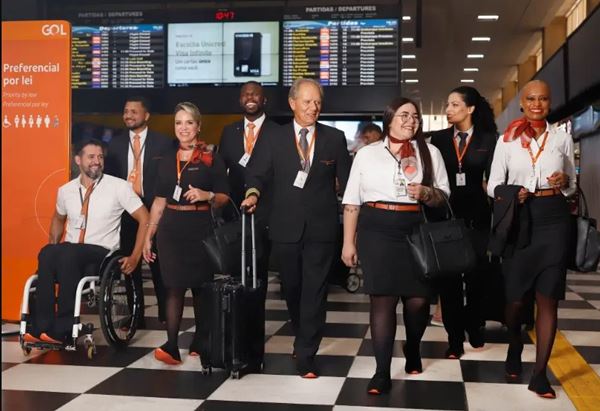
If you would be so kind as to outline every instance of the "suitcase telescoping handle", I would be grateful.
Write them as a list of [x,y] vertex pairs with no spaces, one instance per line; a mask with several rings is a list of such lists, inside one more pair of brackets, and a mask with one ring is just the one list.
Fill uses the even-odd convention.
[[[242,218],[241,222],[242,226],[242,234],[241,257],[241,277],[242,285],[246,287],[246,215],[245,210],[242,210]],[[252,288],[257,288],[257,272],[256,249],[255,217],[254,214],[251,214],[251,228],[252,250],[252,273],[253,283]]]

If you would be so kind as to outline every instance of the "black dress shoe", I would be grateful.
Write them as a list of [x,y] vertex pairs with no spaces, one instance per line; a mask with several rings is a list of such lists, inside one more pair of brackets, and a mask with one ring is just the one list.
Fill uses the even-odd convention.
[[508,376],[512,378],[517,378],[522,372],[522,366],[521,355],[523,348],[523,343],[517,344],[510,344],[507,353],[507,357],[505,363],[505,370]]
[[459,346],[450,346],[446,351],[444,356],[448,359],[460,359],[464,354],[464,350],[462,346],[458,347]]
[[244,373],[250,373],[257,374],[262,373],[264,368],[264,364],[262,362],[252,361],[251,360],[244,368]]
[[407,344],[404,344],[403,348],[403,352],[406,360],[405,367],[405,372],[409,374],[419,374],[423,372],[421,359],[419,347],[411,347]]
[[545,371],[533,375],[528,386],[528,390],[535,392],[539,396],[543,398],[554,399],[556,398],[556,394],[554,390],[551,386],[546,375]]
[[390,392],[391,386],[391,379],[388,373],[375,373],[369,382],[367,389],[368,394],[374,395],[378,395]]
[[313,379],[318,377],[319,372],[318,371],[315,363],[314,358],[310,357],[308,358],[297,358],[297,370],[300,376],[303,378]]
[[195,357],[200,356],[201,350],[200,342],[198,339],[194,338],[192,341],[192,342],[189,347],[189,355]]
[[468,331],[467,331],[469,338],[469,342],[472,347],[477,349],[483,347],[485,343],[484,334],[483,328],[477,328],[479,329],[475,329]]

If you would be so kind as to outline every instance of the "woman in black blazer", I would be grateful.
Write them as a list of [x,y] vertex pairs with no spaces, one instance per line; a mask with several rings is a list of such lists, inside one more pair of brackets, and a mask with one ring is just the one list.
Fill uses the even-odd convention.
[[[451,91],[448,97],[446,111],[447,118],[452,127],[432,134],[431,143],[439,149],[443,157],[451,187],[450,203],[456,216],[464,219],[471,235],[478,255],[478,264],[476,268],[460,277],[443,281],[438,284],[441,301],[443,322],[448,334],[449,347],[446,352],[446,358],[458,360],[464,353],[465,330],[468,334],[471,347],[479,348],[484,345],[483,327],[485,323],[483,316],[483,284],[487,267],[486,249],[490,224],[491,212],[490,205],[486,192],[486,180],[489,175],[498,133],[492,109],[486,99],[473,87],[461,86]],[[466,306],[463,297],[463,279],[466,285]]]

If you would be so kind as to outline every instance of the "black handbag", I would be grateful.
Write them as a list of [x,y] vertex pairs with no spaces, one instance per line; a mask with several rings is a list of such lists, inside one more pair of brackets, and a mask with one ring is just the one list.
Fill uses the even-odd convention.
[[579,200],[578,209],[578,214],[574,217],[575,221],[573,229],[575,237],[571,244],[574,248],[569,266],[569,268],[576,271],[585,272],[596,271],[600,257],[600,234],[597,230],[597,223],[595,219],[589,217],[587,202],[582,190],[578,187]]
[[[211,214],[213,222],[213,233],[203,240],[204,246],[210,261],[213,265],[216,273],[234,276],[240,276],[241,272],[240,258],[242,246],[242,229],[241,216],[240,212],[231,199],[230,199],[237,216],[235,220],[226,222],[220,217],[215,216],[213,208],[211,208]],[[250,232],[246,229],[246,233],[247,240],[250,239]]]
[[447,197],[443,195],[449,214],[449,219],[437,222],[428,221],[423,205],[421,208],[424,220],[414,231],[411,235],[407,236],[409,248],[424,280],[434,280],[457,276],[474,268],[477,262],[477,258],[471,242],[463,219],[456,219]]

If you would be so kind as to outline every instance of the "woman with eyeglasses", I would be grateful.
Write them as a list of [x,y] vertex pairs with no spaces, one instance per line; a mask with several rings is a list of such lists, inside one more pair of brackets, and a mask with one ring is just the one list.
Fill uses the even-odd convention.
[[406,360],[405,371],[410,374],[422,373],[420,342],[429,319],[429,302],[432,292],[430,285],[420,280],[418,269],[409,250],[406,238],[423,220],[421,207],[438,207],[444,204],[443,193],[449,196],[450,190],[445,167],[439,150],[425,142],[421,128],[421,117],[417,106],[413,101],[402,97],[394,100],[386,108],[383,115],[383,128],[384,140],[366,146],[356,154],[343,200],[344,208],[344,239],[342,259],[347,266],[356,266],[359,257],[364,276],[364,292],[370,295],[370,315],[371,337],[377,366],[376,371],[367,388],[369,394],[377,395],[388,392],[391,387],[391,375],[390,370],[396,330],[396,306],[402,298],[406,340],[403,349]]
[[[464,219],[478,257],[478,264],[472,271],[464,273],[464,277],[458,276],[439,281],[437,285],[440,295],[443,324],[447,331],[449,346],[444,356],[449,359],[459,359],[464,353],[465,330],[468,335],[470,345],[474,348],[484,347],[484,288],[488,267],[487,248],[491,215],[491,207],[486,191],[486,180],[489,176],[497,135],[497,130],[492,109],[486,99],[473,87],[461,86],[452,90],[447,98],[446,115],[451,127],[431,134],[431,143],[439,149],[444,159],[452,193],[449,200],[456,217]],[[463,294],[463,279],[466,287]],[[466,294],[466,306],[463,300]]]
[[546,119],[550,110],[550,87],[544,81],[534,80],[524,86],[519,100],[524,116],[510,123],[496,147],[487,189],[488,194],[496,199],[494,208],[515,198],[519,215],[519,226],[528,228],[519,232],[516,241],[509,241],[511,252],[507,246],[504,250],[502,266],[507,300],[506,321],[509,333],[509,344],[505,365],[506,374],[514,379],[522,373],[521,355],[523,348],[521,337],[521,323],[524,295],[534,291],[537,310],[535,323],[536,341],[536,361],[528,389],[542,397],[554,399],[556,395],[547,378],[546,371],[556,332],[558,301],[565,298],[566,278],[567,241],[570,231],[570,218],[566,196],[572,195],[576,189],[573,140],[568,133],[548,123]]

